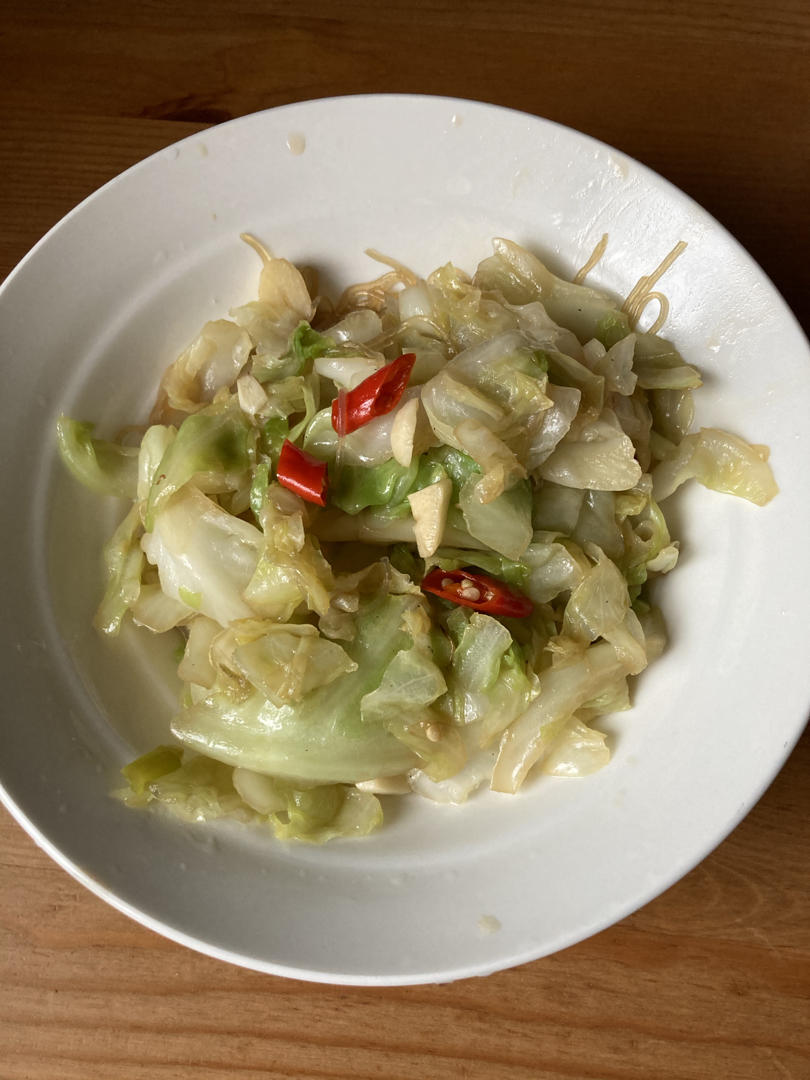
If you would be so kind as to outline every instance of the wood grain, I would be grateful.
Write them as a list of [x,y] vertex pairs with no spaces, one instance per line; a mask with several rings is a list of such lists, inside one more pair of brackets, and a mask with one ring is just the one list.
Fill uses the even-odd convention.
[[[31,191],[28,171],[33,153],[45,153],[50,169],[46,188],[62,186],[61,167],[115,173],[125,147],[155,149],[175,139],[164,126],[210,123],[290,101],[342,93],[423,92],[489,100],[561,121],[602,139],[660,171],[703,204],[747,246],[802,316],[807,314],[808,274],[804,246],[797,241],[808,221],[806,188],[810,167],[810,81],[806,77],[810,25],[804,0],[784,0],[766,7],[754,3],[642,2],[537,5],[529,0],[416,3],[388,8],[363,0],[336,8],[332,3],[143,3],[132,7],[115,2],[45,4],[38,0],[6,16],[0,40],[0,104],[13,127],[5,182]],[[82,122],[109,139],[111,169],[81,159],[86,148],[94,159],[107,144],[93,140],[56,159],[47,155],[51,138],[57,147]],[[151,137],[131,121],[156,120]],[[22,255],[22,238],[12,255]]]
[[[641,911],[578,947],[515,970],[451,985],[378,990],[316,986],[243,971],[192,953],[137,926],[92,896],[48,860],[5,813],[0,821],[0,1080],[224,1080],[236,1077],[415,1080],[651,1080],[799,1080],[810,1076],[810,938],[808,852],[810,737],[804,737],[770,790],[733,835],[683,880]],[[341,93],[412,91],[478,98],[534,112],[584,130],[647,162],[695,197],[733,231],[765,268],[807,326],[810,141],[810,10],[805,2],[665,3],[661,0],[544,5],[516,0],[442,0],[387,7],[365,0],[342,3],[46,3],[36,0],[23,7],[0,6],[0,276],[66,211],[128,165],[207,124],[289,101]]]

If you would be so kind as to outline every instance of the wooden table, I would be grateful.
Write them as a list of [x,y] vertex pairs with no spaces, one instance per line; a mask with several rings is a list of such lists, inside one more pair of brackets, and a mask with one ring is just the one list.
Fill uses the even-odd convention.
[[[0,822],[0,1080],[224,1080],[236,1077],[527,1080],[531,1078],[780,1080],[810,1077],[810,921],[807,908],[810,741],[806,736],[760,804],[718,850],[666,894],[615,927],[561,954],[492,977],[445,986],[376,990],[323,987],[250,973],[192,953],[126,920],[58,869],[4,813]],[[485,99],[533,112],[586,131],[645,161],[695,197],[733,231],[764,267],[799,315],[807,320],[810,151],[808,59],[810,7],[802,0],[673,3],[653,0],[544,5],[522,0],[436,0],[388,7],[365,0],[330,3],[53,3],[31,0],[4,10],[0,27],[0,273],[5,274],[50,225],[103,182],[144,156],[213,122],[290,101],[351,92],[416,91]]]

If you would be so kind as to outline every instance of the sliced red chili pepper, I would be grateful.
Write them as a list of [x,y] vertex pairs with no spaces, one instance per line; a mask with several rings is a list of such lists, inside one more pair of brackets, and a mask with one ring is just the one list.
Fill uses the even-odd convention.
[[321,506],[326,506],[327,480],[327,463],[302,450],[289,440],[285,439],[281,449],[277,469],[277,477],[280,484],[306,500]]
[[447,571],[438,567],[431,570],[422,581],[421,586],[423,590],[453,602],[488,614],[522,618],[532,614],[533,605],[529,598],[497,579],[471,568]]
[[406,353],[382,367],[351,390],[346,392],[342,391],[332,404],[332,426],[339,436],[347,435],[370,421],[391,411],[398,403],[407,385],[416,358],[414,353]]

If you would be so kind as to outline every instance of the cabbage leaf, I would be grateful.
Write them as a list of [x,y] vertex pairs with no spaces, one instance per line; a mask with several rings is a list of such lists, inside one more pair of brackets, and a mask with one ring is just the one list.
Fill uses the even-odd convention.
[[769,502],[779,491],[762,448],[753,446],[736,435],[713,428],[703,428],[697,433],[685,436],[677,448],[655,467],[653,474],[654,495],[659,502],[673,493],[686,479],[695,478],[703,485],[714,490],[739,496],[762,507]]
[[138,448],[93,438],[94,425],[73,420],[61,415],[56,426],[57,445],[62,460],[74,477],[87,487],[99,494],[131,499],[135,496],[138,471]]

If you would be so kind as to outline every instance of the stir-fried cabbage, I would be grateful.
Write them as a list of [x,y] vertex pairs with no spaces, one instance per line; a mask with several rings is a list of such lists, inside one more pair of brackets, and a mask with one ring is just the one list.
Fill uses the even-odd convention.
[[[599,717],[631,708],[632,680],[665,648],[666,630],[650,589],[679,559],[661,505],[688,478],[763,506],[777,493],[766,449],[714,428],[691,431],[700,372],[656,333],[638,331],[637,318],[651,295],[660,276],[683,249],[681,244],[630,292],[624,307],[598,290],[557,277],[530,251],[502,238],[471,277],[448,262],[423,280],[393,261],[379,280],[348,288],[336,303],[310,294],[312,277],[245,236],[263,261],[257,297],[206,325],[163,375],[149,424],[118,440],[97,438],[91,425],[60,417],[55,435],[70,473],[97,493],[128,500],[130,506],[103,552],[106,583],[95,620],[100,632],[116,635],[126,617],[153,634],[172,633],[183,691],[165,743],[125,766],[122,800],[135,807],[158,806],[191,823],[223,818],[266,828],[280,839],[313,842],[365,835],[383,822],[383,800],[411,792],[438,803],[462,803],[481,787],[514,793],[529,776],[584,777],[610,762],[610,741],[597,727]],[[381,408],[375,395],[403,353],[412,354],[408,386]],[[335,419],[359,394],[368,412],[347,434]],[[291,445],[312,457],[297,475],[281,464]],[[308,488],[306,468],[314,468],[326,487]]]
[[138,448],[93,438],[93,425],[75,421],[63,416],[58,419],[56,430],[57,441],[62,460],[74,476],[87,487],[99,494],[133,498],[137,480]]

